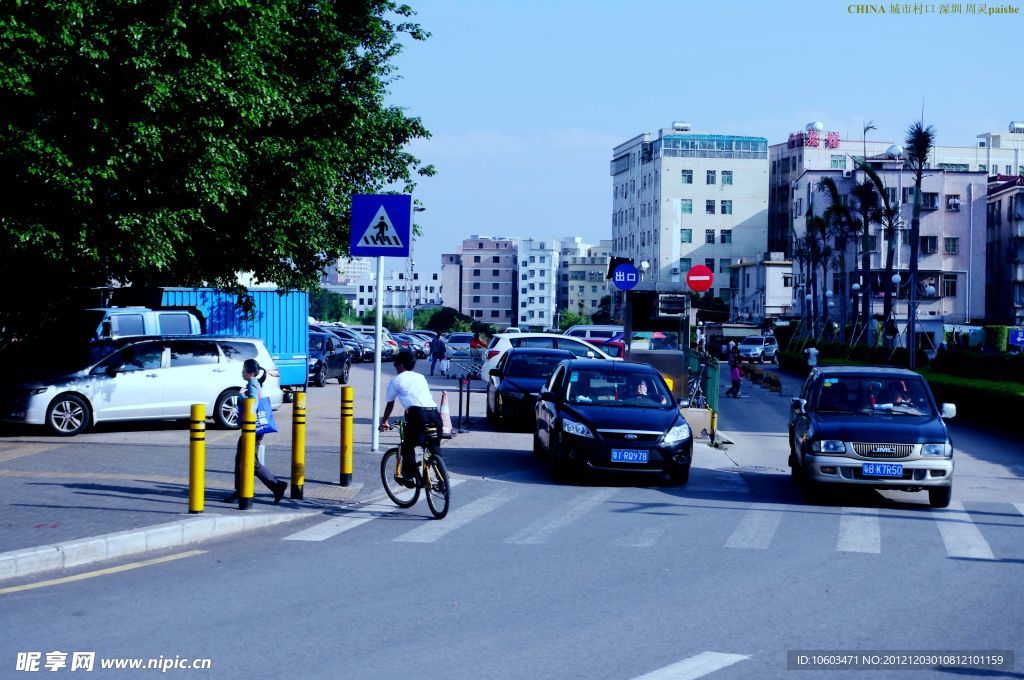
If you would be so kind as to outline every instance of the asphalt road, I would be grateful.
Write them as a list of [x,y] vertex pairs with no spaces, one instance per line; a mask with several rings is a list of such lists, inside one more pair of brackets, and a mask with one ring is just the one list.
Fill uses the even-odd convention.
[[[17,652],[95,651],[99,658],[210,658],[210,671],[167,671],[181,676],[232,678],[589,678],[593,680],[787,677],[787,650],[1016,651],[1015,669],[987,672],[978,668],[904,671],[895,677],[1024,677],[1024,613],[1020,605],[1024,558],[1024,460],[1020,442],[966,428],[953,429],[958,457],[954,501],[948,510],[931,510],[924,494],[861,492],[842,494],[826,505],[807,505],[786,474],[785,414],[789,399],[746,385],[743,399],[722,401],[721,426],[735,442],[723,452],[698,444],[688,486],[640,486],[631,478],[591,478],[566,486],[553,485],[529,453],[529,434],[475,432],[446,445],[446,459],[456,481],[452,511],[444,521],[431,520],[424,502],[407,511],[396,509],[369,487],[362,504],[308,522],[199,546],[199,554],[28,590],[0,591],[5,633],[0,638],[0,677],[13,677]],[[809,671],[797,677],[893,678],[893,671]],[[95,671],[96,677],[147,677],[160,671]]]

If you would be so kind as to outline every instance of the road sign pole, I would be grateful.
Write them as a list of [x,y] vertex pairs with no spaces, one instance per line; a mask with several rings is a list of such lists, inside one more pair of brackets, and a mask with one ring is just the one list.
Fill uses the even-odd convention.
[[381,410],[380,395],[382,348],[383,340],[382,336],[383,302],[384,258],[379,256],[377,262],[375,301],[375,344],[372,405],[373,411],[373,417],[371,431],[371,448],[374,453],[379,452],[379,432],[378,428]]

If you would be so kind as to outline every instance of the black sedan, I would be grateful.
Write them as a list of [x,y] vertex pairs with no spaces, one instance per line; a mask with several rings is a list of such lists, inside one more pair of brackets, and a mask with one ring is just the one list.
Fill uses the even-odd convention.
[[351,357],[338,340],[333,334],[310,332],[309,337],[309,381],[319,387],[323,387],[330,378],[337,378],[341,384],[347,384],[351,365]]
[[535,402],[542,388],[560,361],[576,358],[574,354],[565,350],[513,348],[506,352],[488,377],[486,413],[489,424],[501,428],[513,422],[529,421],[533,418]]
[[583,468],[619,472],[667,473],[673,482],[684,485],[688,480],[693,448],[692,433],[665,381],[655,368],[646,364],[607,360],[577,359],[560,363],[543,389],[535,407],[534,453],[547,458],[554,478],[563,479]]

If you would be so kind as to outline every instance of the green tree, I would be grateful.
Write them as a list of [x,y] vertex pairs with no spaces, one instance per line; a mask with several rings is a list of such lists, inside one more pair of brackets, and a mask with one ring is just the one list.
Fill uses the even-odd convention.
[[602,297],[597,311],[591,316],[593,323],[598,324],[612,324],[611,307],[611,295],[607,295]]
[[920,227],[922,204],[922,183],[924,171],[935,141],[935,129],[931,126],[924,126],[923,122],[916,122],[908,129],[905,142],[908,165],[914,176],[915,184],[910,235],[910,259],[908,275],[908,322],[907,347],[913,350],[908,353],[910,369],[915,368],[916,360],[916,322],[918,293],[917,288],[917,278],[919,263]]
[[726,322],[729,318],[729,307],[722,298],[716,296],[712,296],[710,289],[700,296],[694,296],[691,303],[697,311],[696,316],[696,320],[704,322]]
[[841,324],[839,341],[844,343],[847,320],[848,280],[846,266],[846,260],[847,242],[853,230],[853,221],[851,213],[843,203],[838,187],[832,177],[825,177],[818,182],[817,190],[828,195],[830,203],[821,216],[829,226],[831,231],[835,238],[835,244],[842,288],[839,292]]
[[385,313],[382,318],[382,325],[391,332],[401,332],[405,330],[406,326],[404,317],[390,313]]
[[429,35],[409,20],[411,8],[388,0],[345,3],[328,0],[283,0],[261,3],[237,0],[155,3],[103,0],[10,3],[0,17],[0,181],[7,197],[0,219],[0,281],[8,291],[28,279],[38,284],[0,301],[0,332],[9,336],[40,326],[40,313],[71,301],[73,291],[108,285],[212,285],[241,293],[236,272],[251,271],[257,281],[307,289],[317,286],[325,265],[348,252],[351,193],[376,193],[390,186],[411,193],[416,177],[434,172],[405,150],[413,140],[430,136],[419,119],[385,101],[403,34],[420,41]]
[[341,295],[321,289],[309,295],[309,315],[318,320],[325,321],[342,321],[347,318],[354,318],[355,311],[351,304]]
[[587,324],[591,321],[585,316],[576,312],[568,311],[564,311],[561,315],[559,326],[560,330],[564,331],[574,325]]

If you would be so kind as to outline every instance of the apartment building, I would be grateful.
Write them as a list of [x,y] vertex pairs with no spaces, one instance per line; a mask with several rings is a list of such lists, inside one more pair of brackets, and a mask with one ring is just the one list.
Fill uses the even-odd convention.
[[732,293],[730,301],[730,320],[737,321],[759,323],[769,318],[775,318],[788,315],[793,303],[793,289],[794,283],[793,262],[785,259],[782,252],[765,253],[765,258],[754,260],[741,259],[731,266],[731,279]]
[[457,248],[457,253],[442,255],[442,279],[453,282],[457,275],[460,281],[458,304],[453,306],[450,294],[445,300],[445,306],[451,306],[473,319],[496,325],[501,328],[514,325],[518,322],[519,286],[519,270],[518,245],[516,240],[508,238],[472,235]]
[[552,327],[557,307],[557,296],[560,256],[559,239],[528,238],[521,241],[519,245],[519,291],[518,326],[546,329]]
[[454,309],[462,313],[462,253],[448,253],[442,255],[441,275],[442,279],[442,305]]
[[685,286],[686,272],[695,264],[704,264],[717,274],[711,292],[728,302],[731,291],[730,280],[731,264],[741,258],[758,259],[768,250],[768,143],[764,137],[701,133],[692,131],[688,123],[674,123],[671,128],[639,135],[614,148],[610,169],[613,190],[612,215],[613,255],[633,259],[636,264],[648,263],[645,280],[660,286]]
[[376,272],[375,258],[339,258],[335,263],[327,267],[321,283],[333,285],[350,283],[369,278]]
[[601,300],[604,296],[611,294],[611,287],[607,278],[607,270],[613,247],[612,240],[601,240],[598,245],[579,250],[573,255],[566,257],[561,273],[562,283],[566,288],[566,302],[563,309],[589,316],[599,311]]
[[990,323],[1010,325],[1024,325],[1024,176],[1010,177],[1002,176],[990,181],[988,188],[986,228],[986,317]]
[[[403,316],[406,310],[424,306],[438,306],[442,304],[443,296],[441,274],[436,272],[422,272],[392,271],[384,277],[383,312]],[[354,297],[352,303],[357,313],[362,313],[376,308],[376,277],[374,273],[349,284],[347,289],[354,289]]]

